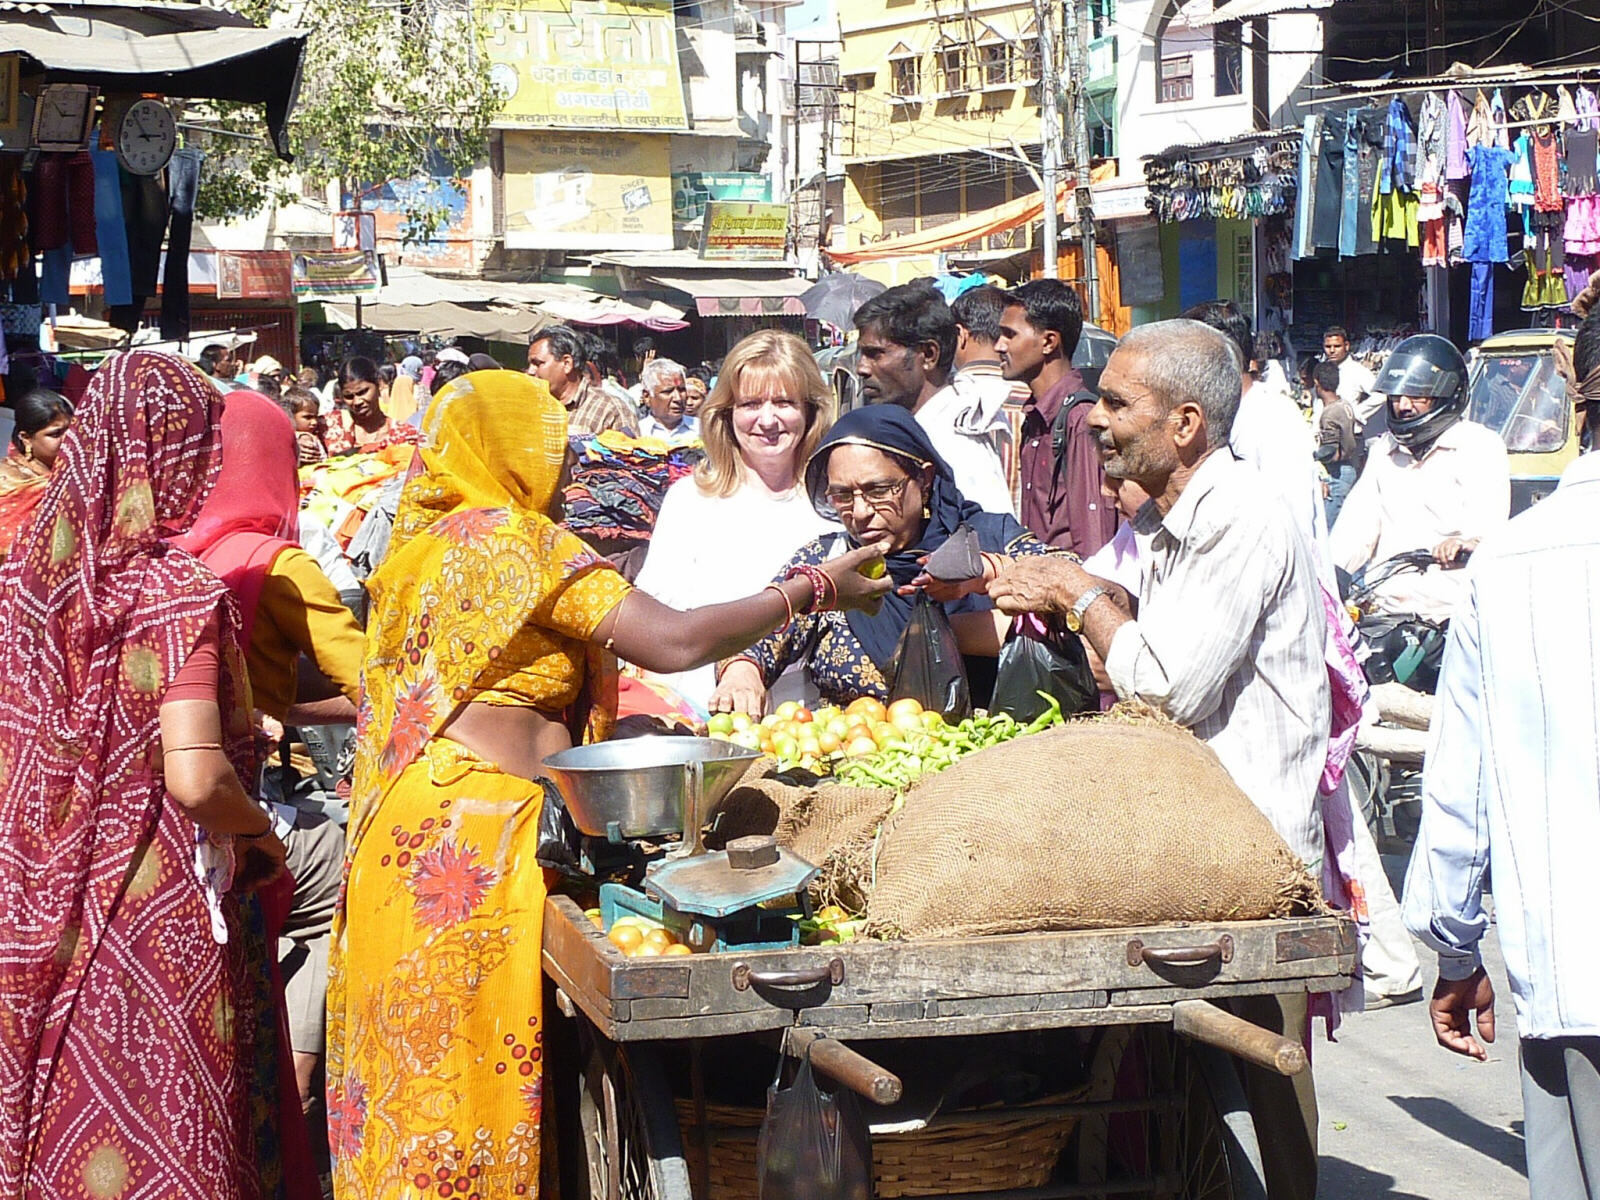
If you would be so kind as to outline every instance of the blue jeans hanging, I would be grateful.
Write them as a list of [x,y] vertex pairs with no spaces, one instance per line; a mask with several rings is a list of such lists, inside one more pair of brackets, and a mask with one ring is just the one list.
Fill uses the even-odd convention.
[[1473,262],[1470,282],[1471,294],[1468,340],[1473,342],[1480,341],[1492,335],[1493,331],[1494,299],[1494,263]]

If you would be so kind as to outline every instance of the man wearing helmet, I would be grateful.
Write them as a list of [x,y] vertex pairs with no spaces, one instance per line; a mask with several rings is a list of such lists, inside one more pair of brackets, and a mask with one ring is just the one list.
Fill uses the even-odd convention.
[[1455,570],[1461,549],[1507,521],[1510,504],[1509,464],[1503,441],[1488,428],[1462,419],[1467,400],[1465,360],[1449,341],[1436,335],[1417,335],[1402,342],[1383,365],[1372,390],[1387,396],[1388,432],[1372,446],[1365,469],[1346,500],[1329,538],[1334,565],[1350,573],[1402,553],[1427,549],[1437,561],[1425,574],[1400,573],[1383,584],[1374,597],[1374,609],[1444,623],[1464,596],[1462,576]]

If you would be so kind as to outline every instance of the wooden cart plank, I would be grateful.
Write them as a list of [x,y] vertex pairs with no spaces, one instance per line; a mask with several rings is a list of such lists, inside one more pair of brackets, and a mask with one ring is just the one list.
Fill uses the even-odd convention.
[[[940,1026],[938,1032],[1011,1028],[1087,1023],[1063,1014],[1135,1010],[1180,999],[1275,992],[1326,991],[1346,987],[1355,967],[1356,945],[1353,924],[1330,918],[1010,935],[937,941],[857,942],[831,946],[698,956],[671,962],[628,960],[601,934],[568,897],[556,895],[546,905],[544,956],[546,970],[601,1029],[617,1040],[710,1036],[777,1028],[794,1020],[781,990],[733,987],[733,965],[742,962],[755,971],[807,970],[836,957],[845,964],[843,983],[793,995],[809,1022],[928,1024]],[[1212,959],[1197,966],[1146,965],[1130,941],[1158,950],[1207,946],[1226,934],[1231,940],[1230,962]]]

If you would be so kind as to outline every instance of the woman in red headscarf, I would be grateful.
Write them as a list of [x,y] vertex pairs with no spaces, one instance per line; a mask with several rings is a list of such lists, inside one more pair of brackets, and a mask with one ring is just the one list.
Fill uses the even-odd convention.
[[140,352],[110,357],[94,378],[33,520],[0,575],[0,923],[0,1195],[163,1196],[247,1200],[299,1189],[280,1167],[279,1040],[270,1008],[260,903],[243,890],[279,874],[284,852],[267,815],[244,788],[257,769],[237,605],[214,573],[171,541],[188,529],[213,488],[220,463],[221,396],[192,366],[169,356]]
[[[297,441],[291,419],[278,404],[254,392],[236,390],[226,396],[221,421],[223,461],[216,485],[190,530],[175,541],[197,557],[225,583],[240,606],[247,668],[255,708],[276,721],[297,725],[354,723],[365,644],[361,628],[315,560],[298,543]],[[281,933],[297,945],[296,967],[285,986],[289,1031],[301,1107],[310,1113],[318,1098],[315,1080],[325,1041],[328,938],[346,847],[342,828],[325,817],[301,813],[278,828],[296,890]],[[299,661],[303,653],[342,695],[299,704]]]

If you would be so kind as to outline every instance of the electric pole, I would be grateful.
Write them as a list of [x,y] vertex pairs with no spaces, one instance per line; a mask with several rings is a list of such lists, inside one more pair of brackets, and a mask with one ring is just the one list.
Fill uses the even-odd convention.
[[1082,247],[1083,269],[1088,316],[1091,323],[1098,324],[1100,315],[1096,254],[1096,240],[1091,191],[1090,152],[1084,80],[1087,54],[1087,23],[1081,20],[1078,6],[1083,0],[1064,0],[1066,19],[1065,43],[1070,77],[1067,82],[1068,110],[1072,129],[1076,172],[1075,201]]
[[[1058,278],[1058,199],[1060,170],[1058,109],[1059,77],[1056,66],[1055,24],[1049,0],[1034,0],[1035,22],[1038,33],[1041,111],[1042,127],[1041,131],[1044,196],[1043,221],[1043,277]],[[1072,0],[1066,0],[1070,8]]]

